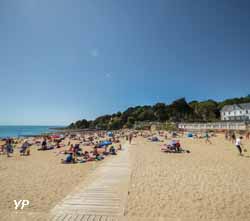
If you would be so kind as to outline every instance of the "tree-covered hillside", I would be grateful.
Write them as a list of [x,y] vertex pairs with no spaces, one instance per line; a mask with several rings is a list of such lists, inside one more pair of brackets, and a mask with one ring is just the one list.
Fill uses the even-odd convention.
[[217,102],[213,100],[201,101],[192,101],[188,103],[186,102],[185,98],[181,98],[168,105],[164,103],[158,103],[152,106],[147,105],[143,106],[130,107],[123,112],[118,112],[111,115],[105,115],[98,117],[93,121],[89,121],[85,119],[77,121],[69,125],[69,129],[85,129],[87,128],[108,129],[112,130],[119,129],[126,127],[129,128],[133,127],[134,123],[138,121],[153,121],[164,122],[168,121],[173,122],[210,122],[215,121],[220,119],[220,110],[223,106],[228,105],[234,104],[245,103],[250,102],[250,96],[238,98],[228,99],[221,102]]

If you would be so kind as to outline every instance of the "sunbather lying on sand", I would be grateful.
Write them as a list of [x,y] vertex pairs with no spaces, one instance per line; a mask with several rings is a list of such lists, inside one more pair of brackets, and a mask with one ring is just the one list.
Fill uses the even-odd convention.
[[154,136],[152,138],[148,138],[148,140],[150,140],[152,142],[162,142],[158,137]]

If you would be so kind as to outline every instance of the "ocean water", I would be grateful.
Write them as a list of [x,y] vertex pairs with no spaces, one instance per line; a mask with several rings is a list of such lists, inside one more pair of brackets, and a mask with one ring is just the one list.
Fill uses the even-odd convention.
[[56,131],[52,129],[57,127],[59,126],[0,126],[0,138],[13,137],[30,136],[35,135],[39,135],[43,133],[51,132]]

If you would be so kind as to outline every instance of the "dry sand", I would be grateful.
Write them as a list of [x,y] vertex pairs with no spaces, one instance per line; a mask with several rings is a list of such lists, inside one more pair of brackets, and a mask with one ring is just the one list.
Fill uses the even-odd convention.
[[[235,147],[230,142],[226,141],[221,136],[212,139],[213,145],[205,144],[204,140],[194,140],[187,138],[181,138],[182,146],[190,150],[191,154],[169,154],[160,152],[160,143],[152,143],[141,138],[137,139],[131,147],[130,151],[132,167],[131,182],[128,202],[127,215],[131,220],[207,220],[215,219],[222,220],[250,220],[250,157],[240,157]],[[250,141],[248,141],[248,151],[250,151]]]
[[26,199],[30,201],[30,205],[25,208],[23,212],[32,213],[41,213],[45,214],[59,202],[63,198],[72,191],[73,191],[78,184],[84,181],[88,174],[96,168],[101,162],[91,162],[80,164],[70,164],[66,165],[60,163],[60,159],[65,158],[65,155],[59,155],[56,153],[64,148],[46,151],[38,151],[31,148],[31,156],[19,156],[18,148],[10,159],[5,156],[7,155],[0,155],[0,213],[1,215],[0,220],[5,215],[9,215],[14,212],[14,200]]
[[[160,151],[160,143],[152,143],[142,138],[137,138],[129,150],[132,173],[125,219],[130,221],[153,220],[209,220],[213,219],[222,220],[250,220],[250,157],[240,157],[234,145],[224,140],[223,135],[212,139],[213,144],[205,144],[204,140],[194,140],[186,138],[181,139],[182,147],[191,150],[191,154],[168,154]],[[88,180],[88,176],[100,163],[90,162],[85,164],[67,165],[60,164],[60,159],[65,155],[56,155],[55,150],[40,152],[34,150],[29,157],[20,157],[17,152],[13,157],[8,159],[5,155],[0,157],[0,208],[1,218],[6,215],[15,213],[13,200],[26,199],[30,200],[30,206],[25,209],[25,213],[42,213],[41,218],[52,209],[58,202],[75,189],[78,184]],[[247,147],[250,155],[250,141],[248,141]],[[21,220],[19,216],[14,216],[14,220]]]

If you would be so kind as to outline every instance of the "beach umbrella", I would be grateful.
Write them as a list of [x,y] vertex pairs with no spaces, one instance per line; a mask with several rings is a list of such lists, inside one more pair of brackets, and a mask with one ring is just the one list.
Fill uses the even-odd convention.
[[99,146],[100,147],[102,147],[107,146],[112,144],[112,142],[108,141],[104,141],[100,143]]

